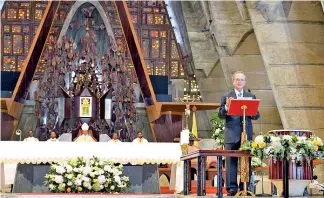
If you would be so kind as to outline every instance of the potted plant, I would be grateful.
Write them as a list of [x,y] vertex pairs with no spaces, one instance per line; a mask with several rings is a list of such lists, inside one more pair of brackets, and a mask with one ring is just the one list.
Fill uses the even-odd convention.
[[216,112],[211,115],[211,120],[210,118],[212,125],[212,138],[215,140],[216,144],[216,149],[223,149],[224,145],[224,141],[225,127],[225,121],[219,118],[218,113],[219,112]]

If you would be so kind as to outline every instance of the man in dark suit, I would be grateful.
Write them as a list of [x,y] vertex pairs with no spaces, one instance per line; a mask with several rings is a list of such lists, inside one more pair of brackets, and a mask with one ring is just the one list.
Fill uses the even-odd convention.
[[[233,74],[232,79],[234,90],[227,93],[222,97],[221,102],[221,106],[219,110],[219,117],[226,120],[225,129],[225,139],[224,141],[226,150],[239,150],[241,143],[241,133],[243,130],[243,120],[242,116],[233,116],[227,115],[229,100],[234,99],[245,97],[249,97],[255,99],[257,98],[249,91],[245,91],[244,88],[246,81],[246,77],[242,71],[238,71]],[[232,158],[226,157],[226,188],[229,196],[233,196],[237,193],[238,189],[237,176],[238,162],[238,158]],[[251,120],[257,120],[260,116],[259,111],[256,116],[250,116],[246,117],[246,131],[248,140],[252,140],[253,130],[252,124]],[[240,183],[240,190],[242,190],[244,184]],[[251,169],[251,161],[250,163],[250,171]]]

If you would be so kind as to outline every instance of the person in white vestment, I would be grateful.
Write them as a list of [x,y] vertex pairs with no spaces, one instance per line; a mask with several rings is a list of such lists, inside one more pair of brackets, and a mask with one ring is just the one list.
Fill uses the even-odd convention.
[[118,135],[117,132],[114,132],[112,135],[112,139],[109,141],[107,142],[110,144],[118,144],[122,142],[118,139]]
[[28,133],[28,137],[23,140],[26,142],[37,142],[40,141],[36,138],[35,138],[32,130],[29,130]]
[[51,131],[50,134],[50,139],[47,140],[47,142],[58,142],[59,140],[57,138],[56,132],[55,131]]
[[138,131],[137,134],[137,138],[132,141],[134,143],[148,143],[148,142],[144,137],[143,139],[143,135],[142,131]]
[[87,123],[83,123],[81,127],[81,129],[82,131],[79,130],[79,134],[77,138],[74,139],[74,142],[96,142],[96,140],[92,137],[92,133],[91,129],[89,132],[89,125]]

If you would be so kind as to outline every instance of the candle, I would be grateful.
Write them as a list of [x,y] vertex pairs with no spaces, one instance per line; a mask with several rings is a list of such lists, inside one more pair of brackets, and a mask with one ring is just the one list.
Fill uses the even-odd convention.
[[189,130],[188,129],[184,129],[180,134],[180,143],[181,145],[188,144],[189,144]]

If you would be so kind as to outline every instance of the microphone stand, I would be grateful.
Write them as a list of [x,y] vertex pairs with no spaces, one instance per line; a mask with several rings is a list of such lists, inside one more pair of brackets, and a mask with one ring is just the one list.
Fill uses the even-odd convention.
[[[270,197],[273,195],[269,194],[265,194],[264,191],[264,183],[263,176],[264,178],[264,173],[265,172],[261,171],[261,186],[262,192],[261,194],[257,194],[254,196],[263,197]],[[260,128],[259,135],[262,135],[262,123],[261,114],[259,118],[260,120]]]

